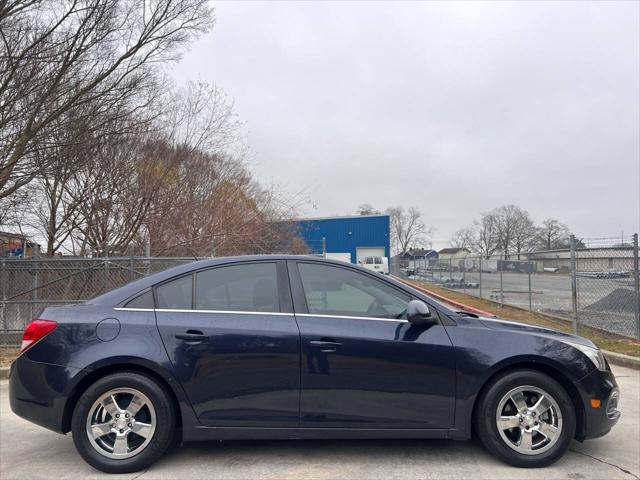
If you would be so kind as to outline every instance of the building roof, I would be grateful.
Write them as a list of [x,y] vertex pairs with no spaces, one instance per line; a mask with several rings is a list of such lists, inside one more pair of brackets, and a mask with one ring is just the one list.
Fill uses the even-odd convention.
[[465,252],[469,253],[470,252],[467,248],[463,248],[451,247],[450,248],[446,248],[442,249],[437,253],[442,254],[455,254],[461,252]]
[[294,222],[306,221],[329,220],[354,219],[360,218],[381,217],[389,217],[389,214],[372,214],[368,215],[356,215],[338,216],[316,217],[297,218],[290,220]]
[[26,240],[26,237],[24,235],[20,234],[13,233],[2,231],[0,231],[0,238],[4,237],[5,238],[10,238],[17,239]]
[[408,250],[408,251],[401,255],[401,257],[405,258],[410,257],[427,257],[437,255],[438,252],[432,249],[424,249],[418,248],[414,249],[412,248]]

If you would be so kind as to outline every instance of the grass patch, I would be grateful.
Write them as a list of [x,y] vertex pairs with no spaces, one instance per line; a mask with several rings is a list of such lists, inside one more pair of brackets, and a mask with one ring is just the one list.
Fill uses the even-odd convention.
[[[434,292],[457,302],[489,312],[499,317],[514,320],[525,323],[551,328],[572,334],[573,328],[570,322],[555,318],[538,312],[534,312],[512,307],[506,305],[502,307],[493,301],[482,299],[457,291],[446,289],[430,283],[411,281]],[[591,340],[603,350],[629,355],[640,358],[640,342],[632,339],[590,327],[579,325],[577,334]]]

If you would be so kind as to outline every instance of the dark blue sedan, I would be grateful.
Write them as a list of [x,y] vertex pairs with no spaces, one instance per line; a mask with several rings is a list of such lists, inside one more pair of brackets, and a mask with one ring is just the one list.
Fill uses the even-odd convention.
[[562,456],[574,438],[580,441],[606,434],[619,419],[617,384],[602,353],[587,339],[551,330],[454,311],[404,284],[354,265],[311,257],[285,256],[219,258],[191,263],[144,278],[77,306],[48,307],[25,330],[21,356],[13,363],[10,375],[10,402],[14,413],[61,434],[71,431],[78,452],[89,464],[105,472],[121,473],[142,470],[160,457],[173,442],[212,439],[401,438],[434,438],[469,439],[473,431],[492,454],[517,467],[547,466]]

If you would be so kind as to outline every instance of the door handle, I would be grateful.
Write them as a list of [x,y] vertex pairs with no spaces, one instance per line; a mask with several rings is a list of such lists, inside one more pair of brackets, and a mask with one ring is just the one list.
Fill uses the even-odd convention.
[[180,340],[184,340],[188,342],[201,342],[207,340],[208,336],[203,334],[203,332],[196,330],[189,330],[185,333],[181,334],[175,334],[175,338]]
[[342,346],[342,344],[338,342],[331,340],[322,340],[318,341],[310,341],[309,343],[312,347],[317,348],[326,353],[335,352],[338,348]]

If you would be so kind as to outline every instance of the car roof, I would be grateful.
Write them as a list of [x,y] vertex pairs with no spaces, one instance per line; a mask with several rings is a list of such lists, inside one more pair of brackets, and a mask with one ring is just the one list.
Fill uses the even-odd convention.
[[179,275],[211,267],[241,262],[260,261],[296,260],[317,261],[342,265],[350,265],[345,262],[327,259],[321,257],[309,255],[246,255],[242,256],[234,256],[199,259],[166,269],[126,284],[123,286],[105,293],[85,302],[96,305],[115,305],[129,298],[134,295],[147,289],[158,283]]
[[[204,259],[199,259],[158,272],[132,282],[87,301],[88,304],[106,306],[117,306],[153,286],[164,281],[180,275],[212,267],[228,264],[257,261],[274,261],[285,260],[308,261],[326,264],[333,264],[358,270],[369,275],[380,275],[363,267],[347,262],[310,255],[287,255],[275,254],[273,255],[254,255],[219,257]],[[447,311],[454,312],[445,305],[406,284],[392,278],[386,277],[385,279],[400,288],[411,292],[419,298],[427,297],[430,303],[435,304]]]

